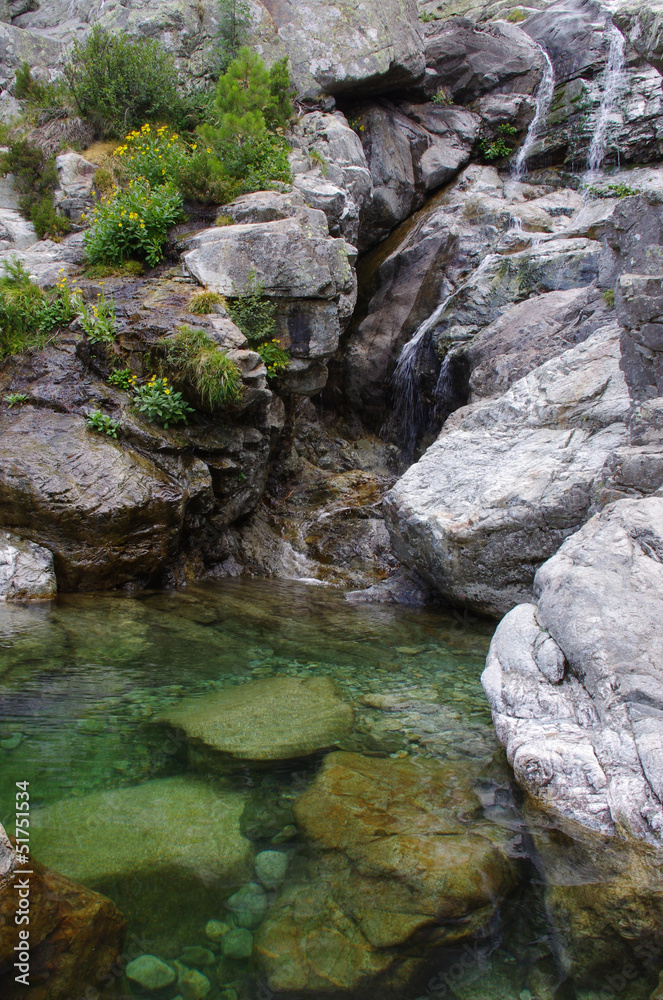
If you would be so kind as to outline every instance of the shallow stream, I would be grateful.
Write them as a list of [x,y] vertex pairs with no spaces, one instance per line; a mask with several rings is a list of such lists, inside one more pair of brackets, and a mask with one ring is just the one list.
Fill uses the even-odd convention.
[[[39,860],[108,894],[129,919],[125,962],[144,951],[171,962],[184,954],[210,980],[209,1000],[267,1000],[275,994],[263,983],[259,962],[232,956],[222,961],[220,945],[204,932],[209,920],[233,922],[226,900],[239,886],[166,874],[150,879],[149,833],[136,837],[135,879],[125,865],[111,878],[103,867],[100,815],[108,808],[107,829],[122,821],[119,791],[138,787],[144,794],[146,818],[133,798],[125,817],[158,826],[160,781],[185,778],[229,796],[251,851],[286,851],[291,862],[287,879],[298,879],[297,855],[307,851],[289,808],[319,772],[322,755],[262,768],[238,767],[224,774],[210,772],[207,761],[187,752],[187,743],[155,720],[185,696],[213,694],[228,687],[276,676],[331,677],[356,714],[354,729],[339,749],[397,762],[436,758],[450,767],[451,781],[472,783],[483,811],[466,825],[489,821],[502,829],[522,880],[479,947],[466,945],[447,962],[436,959],[422,980],[401,994],[408,1000],[426,996],[477,1000],[519,1000],[650,996],[644,980],[629,981],[627,991],[601,995],[569,981],[560,970],[557,931],[542,906],[542,880],[530,858],[531,848],[479,680],[493,629],[490,622],[439,609],[349,605],[339,591],[287,581],[231,581],[173,592],[63,596],[51,604],[0,606],[0,819],[13,834],[15,782],[29,781],[33,821],[32,849]],[[119,974],[104,996],[143,996],[139,989]],[[168,837],[187,842],[197,831],[171,829]],[[157,994],[167,1000],[179,995],[175,985]],[[578,880],[587,879],[578,860]]]

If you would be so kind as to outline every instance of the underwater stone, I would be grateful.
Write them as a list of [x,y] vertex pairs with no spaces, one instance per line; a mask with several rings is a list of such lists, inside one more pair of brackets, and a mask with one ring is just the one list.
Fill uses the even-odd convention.
[[177,986],[181,991],[183,1000],[204,1000],[211,988],[211,983],[207,977],[195,969],[189,969],[179,974]]
[[276,888],[284,881],[289,861],[287,854],[275,851],[263,851],[256,856],[255,861],[255,867],[257,878],[265,888],[270,889]]
[[253,948],[253,935],[250,930],[243,928],[236,928],[229,931],[223,939],[222,944],[223,956],[236,959],[250,958]]
[[172,968],[156,956],[146,954],[140,956],[129,963],[126,968],[126,976],[143,988],[149,991],[156,991],[172,984],[176,978],[176,974]]
[[210,949],[200,946],[188,946],[183,949],[179,960],[185,965],[196,968],[208,967],[213,965],[215,961],[215,957],[213,953]]
[[352,708],[339,695],[335,684],[327,677],[302,678],[281,676],[261,680],[200,697],[186,699],[165,713],[160,720],[184,730],[189,740],[223,754],[228,759],[266,761],[302,757],[336,744],[351,733],[354,715]]
[[208,921],[205,927],[205,934],[210,940],[216,943],[221,942],[230,929],[230,926],[225,922],[215,919]]
[[227,900],[227,907],[233,911],[237,926],[245,928],[254,928],[258,926],[264,917],[268,907],[267,897],[264,889],[256,883],[247,883]]

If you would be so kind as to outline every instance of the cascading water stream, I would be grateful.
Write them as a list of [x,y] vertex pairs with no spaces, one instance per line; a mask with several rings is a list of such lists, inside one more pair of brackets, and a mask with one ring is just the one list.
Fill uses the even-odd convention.
[[545,60],[544,72],[535,96],[536,109],[534,118],[530,124],[524,141],[512,165],[511,173],[514,180],[520,180],[527,172],[527,160],[534,144],[545,126],[554,91],[555,81],[553,65],[547,53],[542,49]]
[[616,26],[612,25],[609,30],[610,42],[609,53],[605,72],[603,88],[600,104],[588,154],[587,169],[590,175],[601,169],[607,150],[608,129],[618,101],[625,87],[625,38]]

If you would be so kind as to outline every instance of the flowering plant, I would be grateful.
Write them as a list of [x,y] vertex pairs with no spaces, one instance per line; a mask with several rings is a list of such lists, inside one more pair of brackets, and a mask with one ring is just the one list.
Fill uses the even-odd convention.
[[144,179],[154,188],[169,182],[176,182],[179,175],[191,152],[197,149],[197,143],[187,146],[176,132],[171,132],[166,126],[154,127],[146,124],[139,130],[134,130],[126,136],[124,143],[117,147],[114,154],[121,162],[121,167],[129,177],[135,180]]
[[114,342],[116,334],[114,302],[112,296],[107,303],[104,293],[98,293],[96,304],[88,307],[83,305],[79,314],[79,320],[91,344]]
[[166,377],[159,379],[153,374],[146,383],[140,386],[135,386],[135,376],[130,381],[133,386],[137,409],[144,414],[150,422],[161,424],[166,428],[172,423],[187,422],[187,416],[195,411],[184,400],[181,393],[173,391],[169,385]]
[[161,260],[169,229],[182,218],[182,196],[172,183],[167,182],[154,188],[145,180],[132,180],[128,188],[109,197],[103,197],[93,211],[93,225],[84,237],[86,253],[91,264],[107,264],[118,265],[128,259],[143,258],[152,268]]

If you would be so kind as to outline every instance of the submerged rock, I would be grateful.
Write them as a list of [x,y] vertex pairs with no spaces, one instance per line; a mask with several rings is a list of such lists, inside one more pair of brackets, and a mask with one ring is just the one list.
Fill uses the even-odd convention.
[[593,517],[540,568],[534,581],[539,603],[517,606],[499,625],[488,656],[483,682],[493,713],[496,730],[519,782],[544,805],[602,833],[628,835],[659,846],[663,845],[663,686],[659,673],[663,656],[660,623],[663,607],[663,498],[618,501]]
[[215,751],[217,763],[236,761],[266,762],[307,756],[315,752],[335,745],[351,732],[353,721],[353,710],[339,695],[333,682],[324,676],[305,679],[291,677],[274,677],[227,689],[204,698],[190,698],[173,707],[160,720],[182,730],[193,744]]
[[170,966],[154,955],[146,954],[140,956],[128,963],[125,972],[126,976],[145,990],[152,992],[158,991],[174,983],[177,977],[176,973]]
[[460,782],[442,765],[434,761],[400,762],[366,757],[352,753],[330,753],[320,773],[308,790],[296,800],[294,810],[300,830],[319,854],[283,888],[256,934],[256,952],[272,990],[315,996],[328,991],[356,991],[375,984],[406,983],[433,950],[462,940],[485,928],[515,883],[515,869],[506,854],[503,834],[478,818],[479,802],[471,789],[471,780]]
[[[218,790],[208,784],[184,776],[153,780],[139,785],[61,801],[32,812],[32,839],[36,853],[82,883],[110,890],[127,917],[138,924],[156,951],[191,942],[204,924],[218,913],[219,894],[244,882],[252,874],[251,847],[240,831],[239,820],[245,803],[242,795],[234,791]],[[134,891],[137,879],[141,889],[137,895]],[[168,893],[164,894],[164,882],[168,882]]]
[[227,900],[226,905],[232,912],[237,926],[249,929],[253,929],[260,924],[267,910],[268,904],[267,898],[264,888],[256,883],[248,883],[243,886]]
[[8,532],[0,532],[0,600],[48,599],[56,596],[57,586],[53,566],[53,557],[50,551],[31,542],[26,541]]
[[19,1000],[27,993],[36,1000],[64,1000],[76,994],[83,984],[104,982],[116,966],[124,941],[126,922],[111,900],[76,883],[30,858],[29,866],[30,910],[29,938],[30,946],[29,971],[30,989],[14,978],[19,974],[13,963],[18,961],[16,947],[19,943],[19,928],[15,921],[18,900],[16,883],[25,867],[20,864],[3,828],[0,826],[0,973],[0,991],[4,1000]]

